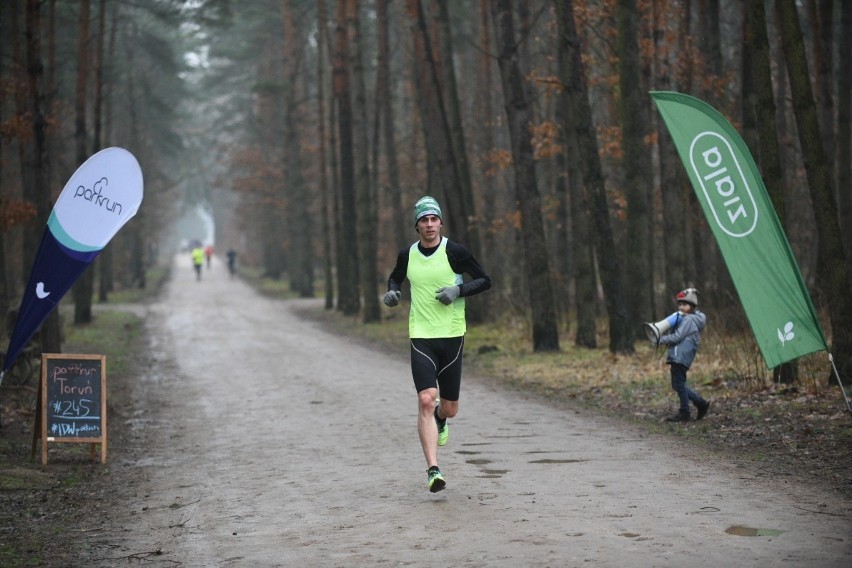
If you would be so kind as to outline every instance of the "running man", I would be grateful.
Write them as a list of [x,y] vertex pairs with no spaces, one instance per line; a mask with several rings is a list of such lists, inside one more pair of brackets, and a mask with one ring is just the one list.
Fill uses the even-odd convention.
[[[440,206],[434,198],[425,195],[414,206],[415,231],[419,234],[419,240],[399,252],[396,264],[388,280],[388,290],[383,300],[388,307],[395,307],[400,303],[402,282],[407,278],[411,286],[411,305],[409,317],[412,374],[419,401],[418,434],[427,464],[427,481],[429,490],[434,493],[444,489],[446,483],[437,461],[437,447],[447,444],[449,432],[447,419],[456,416],[460,394],[463,348],[466,329],[465,298],[491,289],[491,279],[473,255],[463,246],[441,236],[442,223]],[[461,276],[466,273],[471,277],[466,283]]]
[[191,252],[192,259],[197,281],[201,281],[201,272],[204,260],[204,252],[200,245],[196,245]]
[[229,274],[232,279],[236,275],[236,261],[237,253],[234,249],[229,249],[226,254],[227,255],[227,259]]

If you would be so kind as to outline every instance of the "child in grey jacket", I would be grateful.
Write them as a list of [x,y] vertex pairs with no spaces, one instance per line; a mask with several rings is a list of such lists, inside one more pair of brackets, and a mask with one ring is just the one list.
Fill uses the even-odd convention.
[[659,337],[659,343],[668,345],[667,362],[670,366],[672,389],[678,394],[680,406],[678,414],[665,419],[671,422],[686,422],[691,420],[690,407],[690,402],[696,405],[697,411],[696,420],[700,420],[707,414],[711,403],[702,398],[698,393],[687,386],[687,372],[694,359],[700,344],[700,334],[706,324],[706,315],[698,309],[697,289],[693,288],[687,288],[675,296],[679,312],[683,315],[671,333]]

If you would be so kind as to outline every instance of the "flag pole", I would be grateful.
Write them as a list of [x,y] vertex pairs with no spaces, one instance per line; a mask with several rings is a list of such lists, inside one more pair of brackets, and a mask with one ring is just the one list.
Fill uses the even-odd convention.
[[833,355],[829,352],[828,354],[830,363],[839,386],[843,395],[844,400],[848,410],[852,414],[852,406],[850,406],[850,402],[846,394],[844,387],[840,378],[834,362]]

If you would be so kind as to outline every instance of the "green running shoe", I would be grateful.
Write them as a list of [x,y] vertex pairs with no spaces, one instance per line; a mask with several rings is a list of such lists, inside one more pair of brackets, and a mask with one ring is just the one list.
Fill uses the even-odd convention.
[[433,493],[439,492],[445,488],[446,484],[441,472],[438,467],[434,466],[427,471],[429,491]]
[[439,426],[438,429],[438,438],[437,442],[438,446],[443,446],[447,443],[449,434],[449,428],[447,423],[445,419],[443,427]]

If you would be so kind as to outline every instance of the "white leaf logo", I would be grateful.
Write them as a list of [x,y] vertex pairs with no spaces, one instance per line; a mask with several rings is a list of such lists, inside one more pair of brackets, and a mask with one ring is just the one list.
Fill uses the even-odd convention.
[[50,292],[46,291],[45,292],[44,283],[42,282],[38,282],[36,286],[36,295],[39,299],[43,299],[47,298],[50,294]]
[[787,322],[784,327],[784,331],[778,329],[777,331],[780,342],[784,345],[788,341],[792,340],[795,336],[793,331],[794,325],[792,322]]

